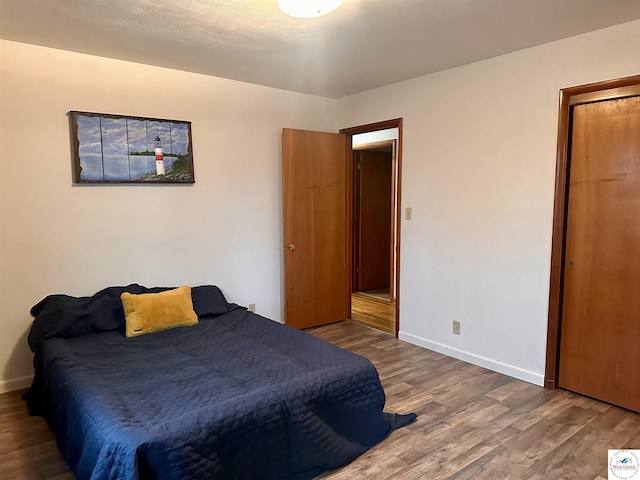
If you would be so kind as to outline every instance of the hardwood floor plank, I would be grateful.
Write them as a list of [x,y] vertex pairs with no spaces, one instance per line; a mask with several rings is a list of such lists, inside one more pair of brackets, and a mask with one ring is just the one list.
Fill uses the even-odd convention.
[[360,292],[356,292],[352,294],[352,310],[351,312],[353,321],[378,330],[395,336],[395,305],[384,299],[373,296]]
[[598,468],[602,468],[602,454],[607,451],[600,445],[592,452],[592,447],[597,443],[597,437],[592,429],[584,428],[579,431],[560,445],[538,460],[532,467],[532,469],[548,476],[552,472],[560,478],[565,478],[570,475],[582,475],[584,479],[593,476],[593,471],[598,471]]
[[[402,342],[379,331],[348,321],[307,330],[311,334],[363,355],[371,360],[378,369],[387,397],[385,410],[402,413],[413,411],[420,415],[414,423],[391,433],[385,440],[345,467],[321,476],[327,480],[423,480],[474,479],[536,480],[551,479],[582,480],[603,480],[607,478],[607,449],[640,448],[640,414],[626,410],[563,390],[548,390]],[[74,476],[55,446],[54,436],[42,418],[29,416],[19,392],[0,394],[0,479],[53,480],[71,480]]]

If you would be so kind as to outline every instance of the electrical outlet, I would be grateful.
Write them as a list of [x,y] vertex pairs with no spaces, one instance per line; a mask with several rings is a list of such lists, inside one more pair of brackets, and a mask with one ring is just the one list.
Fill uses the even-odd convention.
[[255,313],[256,309],[256,304],[254,303],[252,303],[248,305],[248,311],[253,312]]
[[456,335],[460,335],[461,333],[461,325],[459,321],[455,321],[455,319],[452,323],[452,333]]
[[412,208],[410,207],[406,207],[405,210],[405,220],[412,220]]

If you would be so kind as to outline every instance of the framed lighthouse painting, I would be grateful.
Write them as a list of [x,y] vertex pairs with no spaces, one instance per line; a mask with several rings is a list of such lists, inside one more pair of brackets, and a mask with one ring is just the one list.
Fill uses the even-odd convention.
[[97,113],[69,111],[75,183],[156,183],[160,184],[173,183],[194,183],[194,176],[191,134],[191,122],[184,121],[117,115]]

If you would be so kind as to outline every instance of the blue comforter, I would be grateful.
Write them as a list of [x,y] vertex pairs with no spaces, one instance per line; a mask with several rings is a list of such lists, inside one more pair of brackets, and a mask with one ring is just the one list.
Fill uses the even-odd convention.
[[71,336],[59,335],[41,340],[36,351],[36,376],[31,404],[36,402],[56,434],[58,446],[79,479],[306,479],[349,462],[387,436],[392,429],[412,421],[416,417],[382,414],[385,398],[375,367],[366,359],[311,336],[230,305],[225,312],[203,318],[197,325],[128,339],[118,329]]

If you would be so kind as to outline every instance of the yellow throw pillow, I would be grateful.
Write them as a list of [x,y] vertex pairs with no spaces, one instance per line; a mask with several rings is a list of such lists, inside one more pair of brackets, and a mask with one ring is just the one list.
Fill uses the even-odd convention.
[[180,326],[191,326],[198,323],[198,318],[193,308],[190,286],[183,286],[178,288],[157,293],[140,294],[122,293],[121,298],[124,310],[126,322],[126,336],[130,337],[159,332]]

